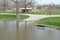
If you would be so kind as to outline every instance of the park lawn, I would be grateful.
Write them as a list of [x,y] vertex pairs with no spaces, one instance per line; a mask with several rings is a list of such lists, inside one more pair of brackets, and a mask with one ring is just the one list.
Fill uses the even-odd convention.
[[[16,15],[8,15],[0,14],[0,20],[15,20],[16,19]],[[22,19],[20,20],[28,18],[30,16],[24,15],[20,15],[20,19]]]
[[[36,15],[40,14],[43,15],[41,14],[45,14],[45,11],[40,11],[42,10],[38,11],[37,10],[35,11],[29,12],[23,13],[25,12],[19,12],[19,14],[38,14]],[[14,12],[3,12],[6,13],[10,13],[8,14],[12,13],[10,14],[17,14]],[[2,11],[1,14],[3,13]]]
[[59,15],[60,14],[60,10],[54,10],[56,11],[51,11],[52,16],[53,15],[57,15],[58,14]]
[[[24,13],[25,12],[19,12],[19,14],[31,14],[42,15],[50,15],[48,14],[55,15],[59,15],[60,14],[60,10],[56,10],[52,11],[48,12],[50,11],[38,10],[33,10],[32,12],[28,12]],[[15,13],[17,12],[12,11],[14,12],[4,12],[5,13],[17,14]],[[3,12],[2,12],[2,13],[3,13]]]
[[49,27],[56,28],[60,29],[60,17],[49,17],[51,18],[46,18],[38,20],[33,23],[38,24],[44,24],[48,26]]
[[38,11],[34,11],[30,13],[33,14],[37,14],[40,15],[38,14],[43,15],[47,12],[45,11],[40,10]]
[[28,11],[27,13],[19,12],[21,14],[29,14],[40,15],[50,15],[48,14],[55,15],[60,15],[60,10],[48,11],[40,10],[36,10],[29,13]]

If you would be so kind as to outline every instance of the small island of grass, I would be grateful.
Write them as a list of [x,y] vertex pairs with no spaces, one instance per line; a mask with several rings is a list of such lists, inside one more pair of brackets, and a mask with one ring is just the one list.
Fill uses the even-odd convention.
[[35,24],[44,24],[48,26],[49,27],[56,28],[60,29],[60,17],[49,17],[51,18],[46,18],[35,21]]
[[[16,15],[0,15],[0,20],[16,20]],[[25,19],[29,17],[30,16],[24,15],[20,15],[20,19]]]

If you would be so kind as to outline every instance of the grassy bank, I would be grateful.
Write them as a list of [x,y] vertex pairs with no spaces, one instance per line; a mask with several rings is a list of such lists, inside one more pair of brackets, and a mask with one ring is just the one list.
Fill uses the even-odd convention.
[[60,29],[60,17],[53,17],[49,18],[46,18],[35,21],[35,24],[44,24],[48,26],[49,27],[56,28]]
[[[0,20],[16,20],[16,15],[6,15],[2,14],[4,15],[0,14]],[[29,17],[30,16],[24,15],[20,15],[20,19],[25,19]]]

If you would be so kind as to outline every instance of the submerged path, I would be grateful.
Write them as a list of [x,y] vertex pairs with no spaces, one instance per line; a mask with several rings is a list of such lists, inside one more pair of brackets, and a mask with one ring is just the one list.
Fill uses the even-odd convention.
[[27,15],[31,17],[28,18],[24,20],[29,21],[33,21],[33,22],[40,19],[51,17],[60,17],[60,15],[40,15],[28,14],[19,14],[22,15]]

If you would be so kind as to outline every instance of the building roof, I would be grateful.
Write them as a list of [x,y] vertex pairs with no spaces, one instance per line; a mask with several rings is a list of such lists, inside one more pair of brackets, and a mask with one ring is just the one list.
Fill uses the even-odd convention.
[[[33,9],[31,8],[25,8],[28,9]],[[26,9],[24,8],[19,8],[22,9]]]

